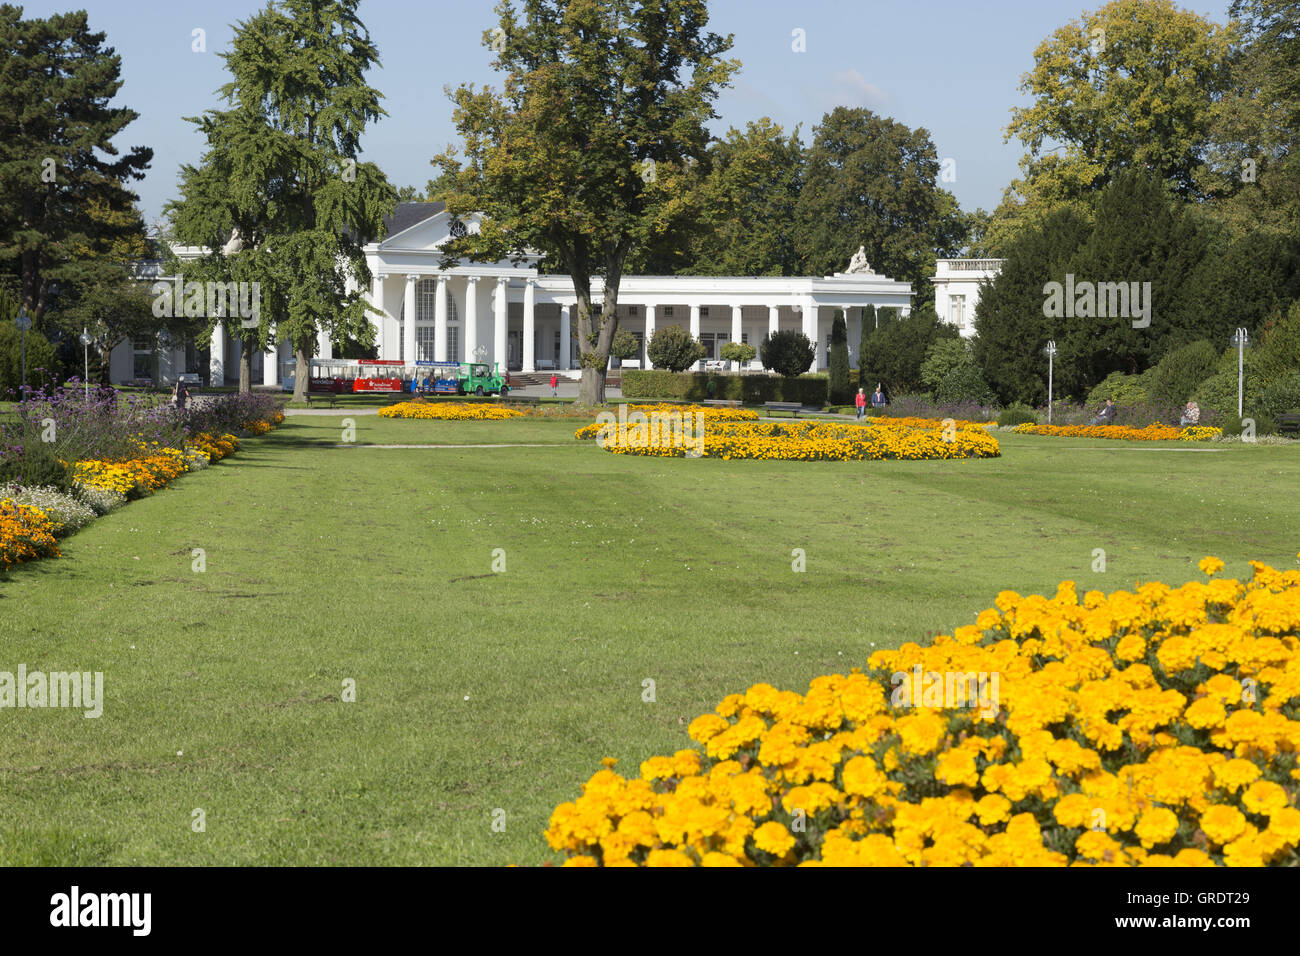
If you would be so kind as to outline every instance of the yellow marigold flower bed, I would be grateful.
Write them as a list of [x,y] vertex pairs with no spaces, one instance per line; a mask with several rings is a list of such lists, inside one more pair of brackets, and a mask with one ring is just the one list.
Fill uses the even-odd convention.
[[[555,808],[544,836],[569,865],[704,865],[1247,866],[1300,864],[1300,768],[1300,571],[1281,572],[1254,561],[1251,580],[1213,579],[1174,587],[1154,581],[1128,591],[1079,593],[1065,580],[1052,598],[1005,591],[973,621],[925,647],[914,643],[871,655],[864,670],[818,677],[804,695],[760,684],[727,698],[688,727],[698,747],[648,759],[631,778],[616,773],[609,757],[576,799]],[[1201,566],[1211,576],[1223,565],[1210,557]]]
[[[688,415],[695,416],[691,421],[702,421],[708,425],[720,422],[758,421],[758,412],[750,409],[698,405],[694,404],[678,405],[669,403],[647,404],[639,404],[627,403],[625,417],[640,412],[648,417],[678,414],[684,417]],[[575,433],[575,438],[582,440],[593,440],[599,437],[601,430],[606,426],[599,421],[578,429]]]
[[136,496],[161,488],[188,469],[183,454],[173,449],[163,451],[138,458],[121,461],[84,460],[76,462],[73,468],[74,481],[79,484],[112,490],[128,496]]
[[4,570],[24,561],[50,556],[60,556],[54,534],[55,524],[39,509],[22,505],[9,498],[0,499],[0,570]]
[[260,420],[250,420],[242,423],[240,427],[249,434],[259,436],[268,433],[274,426],[271,422]]
[[863,424],[875,426],[932,429],[941,429],[946,427],[969,428],[982,428],[986,429],[996,427],[997,422],[976,422],[967,420],[945,419],[929,419],[905,416],[894,417],[884,416],[877,416],[862,420]]
[[797,460],[850,460],[990,458],[1000,456],[999,442],[982,427],[953,428],[950,432],[916,428],[867,428],[854,424],[816,421],[782,422],[706,422],[684,422],[685,427],[675,431],[653,423],[621,427],[618,423],[590,426],[576,433],[576,438],[595,437],[604,450],[619,454],[683,457],[700,452],[703,456],[730,459]]
[[1078,437],[1116,439],[1135,441],[1204,441],[1220,438],[1223,434],[1221,428],[1209,426],[1188,426],[1180,428],[1162,424],[1153,424],[1140,428],[1110,425],[1088,426],[1077,425],[1065,426],[1023,423],[1014,427],[1013,432],[1021,434],[1048,435],[1058,437]]
[[449,420],[501,420],[524,417],[523,412],[493,404],[472,402],[427,402],[419,400],[413,400],[396,403],[379,409],[378,415],[382,417],[395,418]]
[[200,433],[189,438],[186,443],[187,448],[193,448],[208,455],[210,462],[216,462],[237,452],[239,448],[239,440],[236,436],[228,434],[218,436],[207,433]]

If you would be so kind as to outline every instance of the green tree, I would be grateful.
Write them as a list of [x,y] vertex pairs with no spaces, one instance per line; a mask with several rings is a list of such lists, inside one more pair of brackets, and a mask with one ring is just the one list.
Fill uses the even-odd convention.
[[871,334],[863,348],[859,378],[861,382],[872,384],[878,381],[884,384],[891,395],[920,391],[923,385],[921,368],[931,347],[938,341],[959,336],[956,328],[940,320],[932,305],[927,303],[920,306],[909,315],[881,319],[880,327]]
[[858,351],[859,384],[864,386],[867,384],[861,375],[864,367],[863,357],[868,354],[870,337],[875,331],[879,323],[877,311],[875,305],[866,305],[862,310],[860,335]]
[[830,402],[834,404],[846,404],[851,400],[852,392],[850,381],[850,368],[846,322],[841,310],[836,310],[832,319],[830,349],[828,360],[828,387]]
[[795,377],[807,372],[812,365],[815,358],[815,348],[803,332],[794,330],[781,330],[774,333],[770,333],[760,342],[759,353],[763,367],[786,377]]
[[[276,341],[290,342],[296,361],[295,400],[305,400],[310,360],[322,329],[334,340],[354,339],[368,343],[374,338],[363,293],[371,281],[362,250],[367,241],[382,234],[383,221],[396,205],[396,192],[375,164],[358,162],[360,139],[367,126],[383,115],[379,92],[365,82],[364,73],[379,62],[377,52],[356,12],[358,0],[278,0],[236,27],[232,51],[223,55],[233,79],[220,90],[230,109],[209,111],[193,121],[206,138],[207,150],[199,167],[182,168],[181,200],[172,207],[176,236],[183,241],[207,246],[207,255],[189,273],[222,280],[257,282],[261,293],[255,329],[241,322],[245,356]],[[222,251],[233,236],[241,248]],[[241,366],[241,389],[247,389],[246,368]],[[207,315],[208,329],[219,318]]]
[[663,326],[656,329],[647,348],[648,357],[654,367],[667,369],[676,372],[684,371],[706,356],[707,351],[703,344],[691,336],[689,331],[679,326]]
[[799,266],[794,233],[796,206],[799,198],[803,153],[797,129],[787,136],[781,126],[766,117],[748,124],[743,132],[733,128],[709,150],[709,171],[698,187],[701,225],[690,250],[691,261],[680,271],[691,274],[739,276],[797,275]]
[[[1048,214],[1043,221],[1020,230],[1010,241],[1002,269],[992,283],[981,291],[975,317],[976,337],[973,343],[975,359],[1001,403],[1039,404],[1047,399],[1047,358],[1042,354],[1047,341],[1065,329],[1063,320],[1048,320],[1043,314],[1045,283],[1053,278],[1062,279],[1071,268],[1071,262],[1091,234],[1089,224],[1068,206]],[[1056,358],[1057,371],[1070,359],[1069,351],[1062,347]]]
[[623,361],[636,358],[640,351],[640,344],[636,336],[629,331],[621,328],[615,335],[611,343],[610,355]]
[[729,341],[723,345],[719,351],[720,358],[738,363],[738,367],[742,367],[754,359],[757,354],[757,349],[752,345],[742,342],[733,342]]
[[86,11],[52,15],[45,19],[22,19],[22,7],[0,4],[0,45],[6,52],[0,60],[0,269],[16,277],[18,299],[41,331],[55,282],[68,296],[75,288],[114,283],[127,277],[127,263],[82,255],[142,230],[132,207],[137,198],[125,185],[142,177],[152,158],[152,150],[139,145],[121,153],[113,141],[139,114],[123,106],[109,106],[121,90],[120,57],[104,44],[105,33],[90,31]]
[[1017,226],[1037,222],[1054,209],[1070,207],[1082,215],[1091,195],[1123,168],[1147,169],[1168,182],[1183,197],[1199,196],[1198,175],[1210,143],[1215,102],[1230,85],[1229,67],[1236,31],[1174,6],[1172,0],[1114,0],[1058,29],[1035,49],[1035,67],[1023,76],[1020,89],[1033,99],[1029,106],[1013,108],[1005,138],[1017,137],[1028,150],[1021,163],[1022,178],[1013,182],[1001,209],[994,214],[993,242],[1003,247]]
[[[480,210],[487,217],[480,231],[450,244],[447,253],[491,261],[532,247],[554,258],[574,282],[582,378],[578,400],[585,404],[602,403],[609,351],[617,326],[618,292],[628,262],[668,239],[690,209],[691,164],[706,159],[712,101],[740,64],[722,58],[732,41],[709,31],[705,0],[583,0],[529,0],[519,12],[508,1],[498,4],[499,28],[483,35],[496,52],[493,67],[505,73],[504,91],[463,86],[454,92],[454,121],[464,140],[464,163],[450,150],[435,161],[456,174],[456,191],[448,196],[448,209],[457,216]],[[595,312],[591,296],[592,276],[604,277],[603,305]]]
[[862,108],[837,107],[813,130],[813,141],[805,156],[803,184],[797,206],[797,244],[804,274],[825,275],[844,270],[860,245],[874,271],[911,284],[916,290],[927,286],[936,258],[955,255],[963,244],[965,224],[954,196],[936,185],[940,165],[935,148],[926,129],[912,129]]
[[969,343],[962,338],[946,338],[934,342],[927,350],[920,368],[921,383],[928,389],[932,391],[936,390],[944,380],[957,369],[966,366],[976,366]]

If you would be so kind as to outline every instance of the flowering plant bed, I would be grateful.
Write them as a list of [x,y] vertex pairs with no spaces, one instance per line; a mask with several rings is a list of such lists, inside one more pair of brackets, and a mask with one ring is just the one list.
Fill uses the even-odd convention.
[[434,420],[502,420],[525,417],[524,411],[481,402],[429,402],[418,400],[400,402],[381,408],[377,413],[380,417]]
[[924,646],[913,643],[872,655],[865,669],[816,678],[805,695],[761,684],[727,698],[688,727],[699,747],[648,759],[631,779],[614,772],[612,759],[584,785],[582,795],[555,808],[545,838],[572,865],[952,865],[1045,865],[1246,866],[1300,864],[1300,768],[1300,571],[1279,571],[1255,561],[1251,580],[1214,579],[1223,562],[1206,557],[1200,567],[1212,580],[1173,587],[1156,582],[1106,595],[1092,590],[1080,598],[1072,581],[1062,582],[1053,598],[1004,591],[975,621]]
[[604,450],[619,454],[684,457],[691,453],[725,459],[808,460],[850,460],[988,458],[1000,456],[999,442],[982,427],[954,427],[944,430],[906,427],[874,428],[854,424],[816,421],[780,422],[709,421],[696,419],[693,437],[689,423],[685,429],[656,428],[653,420],[646,424],[601,423],[578,430],[576,438],[596,438]]
[[1206,441],[1222,437],[1222,429],[1211,426],[1188,426],[1179,428],[1157,423],[1140,428],[1112,425],[1100,425],[1096,426],[1078,425],[1059,426],[1042,424],[1024,423],[1014,426],[1013,431],[1018,434],[1045,435],[1059,437],[1075,437],[1117,439],[1133,441]]

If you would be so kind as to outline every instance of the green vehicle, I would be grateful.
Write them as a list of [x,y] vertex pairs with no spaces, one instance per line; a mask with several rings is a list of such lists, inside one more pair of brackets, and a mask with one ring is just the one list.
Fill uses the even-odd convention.
[[508,372],[504,378],[499,371],[499,362],[490,366],[485,363],[460,363],[459,390],[461,395],[472,394],[481,396],[497,394],[504,395],[509,391]]

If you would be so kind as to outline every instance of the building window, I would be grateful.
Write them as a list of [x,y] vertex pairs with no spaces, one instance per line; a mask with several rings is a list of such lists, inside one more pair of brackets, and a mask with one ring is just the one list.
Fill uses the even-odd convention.
[[433,361],[435,352],[435,329],[431,326],[416,326],[417,361]]
[[701,318],[708,317],[709,313],[709,308],[706,306],[701,306],[699,310]]
[[965,303],[965,295],[954,295],[950,297],[950,309],[951,323],[959,328],[963,328],[965,321],[964,307]]
[[664,317],[668,318],[673,317],[673,306],[663,306],[663,313]]
[[628,305],[628,313],[629,317],[634,317],[638,315],[638,305]]
[[435,320],[437,280],[432,278],[421,278],[416,285],[416,324],[426,322],[431,323]]
[[447,361],[461,361],[459,341],[459,326],[449,326],[447,331],[448,337],[448,346]]

